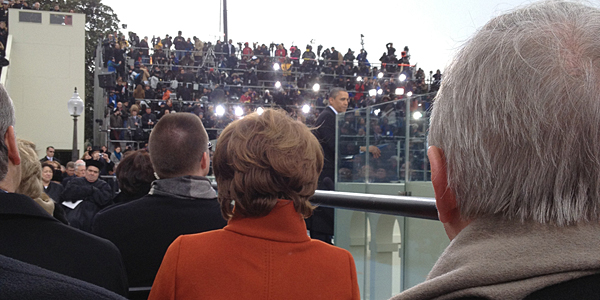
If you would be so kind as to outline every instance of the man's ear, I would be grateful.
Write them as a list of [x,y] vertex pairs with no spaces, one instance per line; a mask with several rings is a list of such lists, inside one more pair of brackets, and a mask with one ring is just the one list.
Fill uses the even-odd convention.
[[454,192],[448,187],[447,168],[445,156],[442,149],[432,145],[428,150],[428,156],[431,167],[432,177],[432,182],[435,194],[436,204],[438,211],[438,217],[442,223],[449,223],[455,221],[456,218],[460,218]]
[[13,126],[9,126],[9,127],[6,132],[4,138],[5,145],[7,146],[8,154],[9,161],[14,165],[16,166],[20,165],[20,158],[19,151],[17,145],[15,132]]
[[209,152],[204,152],[202,158],[201,162],[201,166],[202,170],[208,172],[208,171],[210,167],[210,157],[208,153]]

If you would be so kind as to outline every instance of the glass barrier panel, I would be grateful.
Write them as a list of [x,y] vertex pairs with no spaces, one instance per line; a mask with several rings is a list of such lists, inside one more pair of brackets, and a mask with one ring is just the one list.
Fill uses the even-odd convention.
[[372,174],[369,182],[374,183],[397,183],[401,181],[400,172],[400,163],[404,153],[405,134],[403,113],[404,109],[404,100],[385,102],[370,107],[370,144],[369,149],[372,153],[369,157],[369,170]]
[[[403,177],[408,176],[408,181],[431,181],[431,176],[429,162],[427,156],[427,147],[428,149],[427,137],[429,126],[430,107],[432,98],[426,96],[415,96],[407,99],[410,105],[410,115],[408,116],[409,136],[408,154],[405,160],[409,162],[402,165],[403,173]],[[403,170],[408,165],[409,172]]]
[[335,209],[335,245],[349,251],[354,258],[361,297],[364,300],[385,300],[399,293],[424,281],[432,267],[449,243],[441,222],[436,221],[357,211],[345,209]]
[[337,114],[337,137],[336,141],[337,157],[337,182],[367,182],[369,174],[366,167],[368,158],[363,150],[367,144],[367,118],[367,109],[363,108]]
[[[434,94],[416,95],[399,95],[397,100],[380,103],[339,114],[337,127],[337,163],[338,177],[337,182],[344,183],[398,183],[431,181],[431,175],[429,163],[427,156],[427,134],[429,126],[429,120],[430,108]],[[363,191],[367,191],[369,186],[364,186]]]

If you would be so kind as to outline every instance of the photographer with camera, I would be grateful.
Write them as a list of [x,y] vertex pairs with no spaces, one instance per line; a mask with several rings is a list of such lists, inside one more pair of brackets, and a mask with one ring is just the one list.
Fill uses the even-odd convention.
[[193,37],[194,43],[194,48],[193,46],[194,53],[193,57],[194,55],[195,66],[198,66],[202,64],[203,60],[204,51],[205,45],[200,39],[195,36]]
[[302,64],[302,68],[304,72],[311,72],[316,64],[316,54],[312,51],[312,47],[311,45],[307,45],[306,47],[306,51],[302,54],[302,60],[303,60]]

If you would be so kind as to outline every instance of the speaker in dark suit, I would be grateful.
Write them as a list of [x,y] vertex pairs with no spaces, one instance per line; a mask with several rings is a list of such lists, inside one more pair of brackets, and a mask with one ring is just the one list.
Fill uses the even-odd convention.
[[[325,190],[334,190],[335,162],[335,155],[336,151],[335,146],[336,114],[345,112],[348,106],[349,95],[344,89],[338,88],[334,88],[330,91],[329,106],[322,111],[317,119],[316,124],[317,128],[314,133],[323,149],[324,155],[324,163],[322,172],[319,178],[318,189]],[[307,228],[310,232],[311,237],[331,244],[334,231],[334,211],[332,208],[318,207],[310,218],[306,219]]]

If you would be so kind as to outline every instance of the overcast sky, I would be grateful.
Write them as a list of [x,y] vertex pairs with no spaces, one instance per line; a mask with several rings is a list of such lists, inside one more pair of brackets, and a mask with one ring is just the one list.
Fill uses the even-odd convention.
[[[533,1],[527,0],[381,0],[346,1],[304,0],[294,2],[269,0],[228,0],[227,4],[228,12],[228,35],[233,41],[266,44],[283,42],[288,50],[293,43],[303,49],[313,39],[313,48],[316,53],[317,46],[334,47],[344,55],[350,47],[357,55],[361,45],[360,35],[364,34],[364,46],[368,53],[369,62],[378,62],[387,42],[392,42],[399,53],[404,46],[410,47],[411,63],[416,64],[427,72],[442,69],[447,65],[458,47],[479,28],[491,18],[503,12]],[[127,29],[136,33],[141,37],[157,35],[164,39],[165,34],[174,35],[181,29],[185,38],[196,36],[205,41],[215,41],[219,35],[220,0],[184,1],[130,0],[101,0],[114,9],[122,24],[127,24]]]

